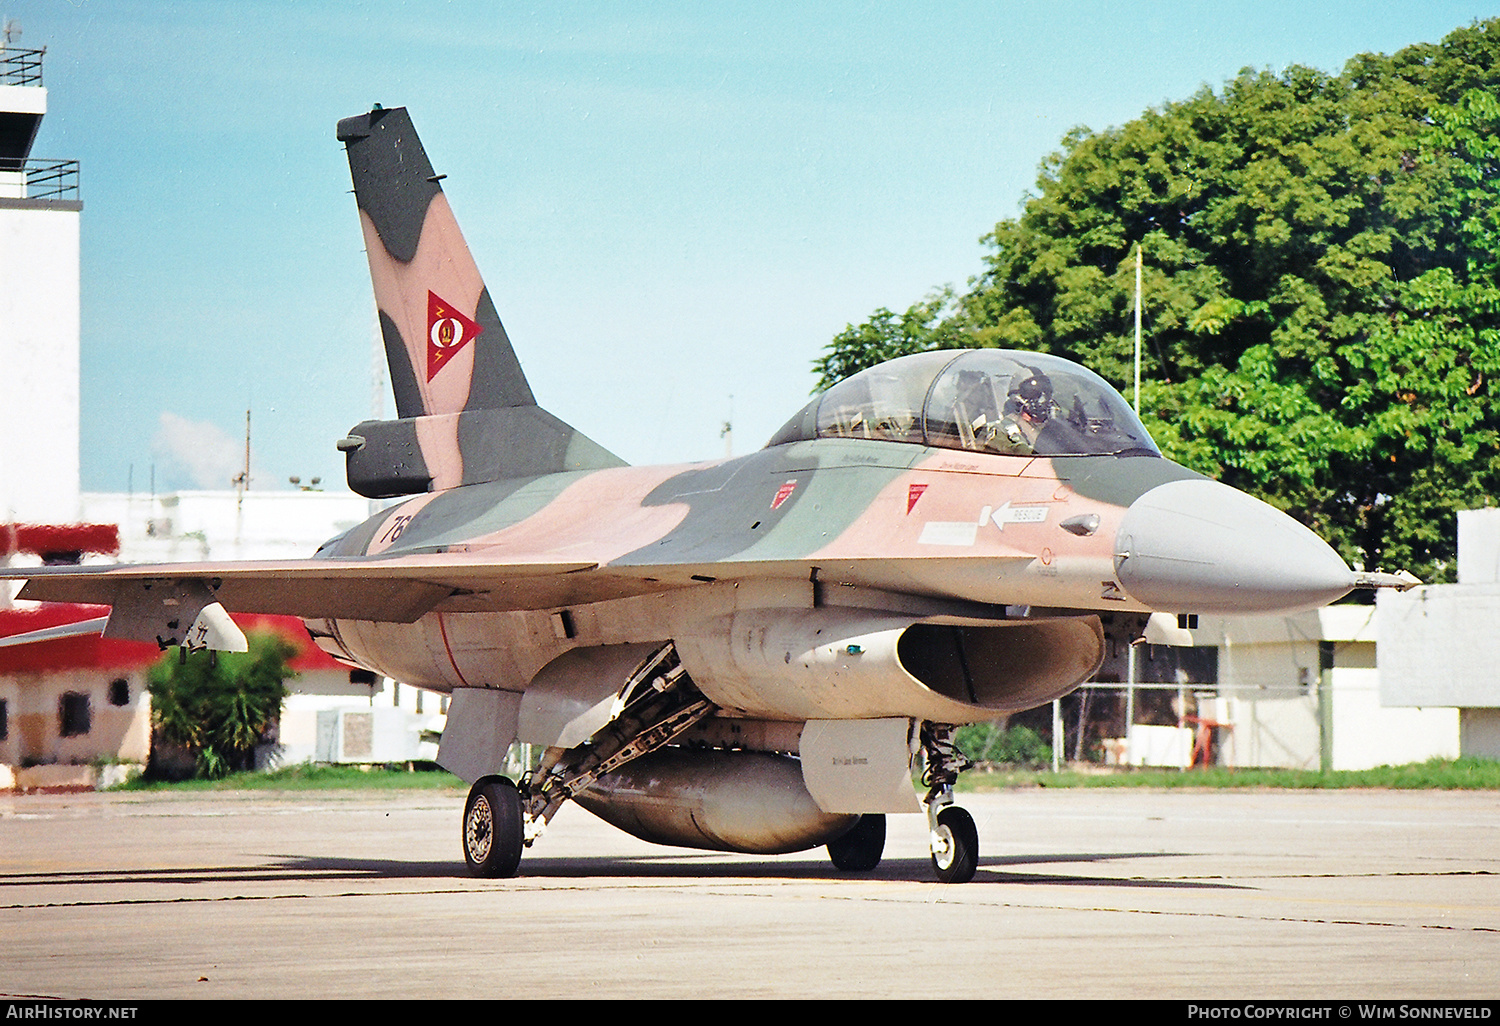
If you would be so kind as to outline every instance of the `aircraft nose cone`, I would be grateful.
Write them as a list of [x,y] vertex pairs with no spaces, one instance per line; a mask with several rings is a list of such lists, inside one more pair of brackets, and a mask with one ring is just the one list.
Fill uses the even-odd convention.
[[1336,552],[1312,531],[1273,507],[1231,487],[1208,480],[1179,480],[1152,488],[1129,506],[1116,537],[1116,572],[1122,586],[1138,601],[1160,611],[1219,613],[1255,613],[1298,610],[1324,605],[1346,594],[1356,584],[1355,575]]

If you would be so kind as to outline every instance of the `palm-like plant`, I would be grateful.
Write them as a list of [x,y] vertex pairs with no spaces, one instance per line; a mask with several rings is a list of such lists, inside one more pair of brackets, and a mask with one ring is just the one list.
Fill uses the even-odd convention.
[[284,681],[297,675],[286,664],[298,652],[294,646],[274,633],[250,633],[248,653],[224,653],[214,658],[206,653],[196,653],[181,661],[175,653],[165,654],[147,673],[155,727],[165,741],[182,746],[194,755],[197,776],[216,780],[237,769],[248,768],[254,748],[278,717],[287,691]]

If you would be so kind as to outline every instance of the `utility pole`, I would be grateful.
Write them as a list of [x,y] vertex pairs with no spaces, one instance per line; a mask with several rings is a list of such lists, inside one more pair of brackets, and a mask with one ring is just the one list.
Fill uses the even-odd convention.
[[[1135,282],[1134,383],[1134,411],[1138,418],[1140,411],[1141,348],[1142,330],[1142,243],[1138,242],[1136,255]],[[1135,695],[1137,680],[1137,648],[1139,639],[1134,639],[1128,644],[1127,659],[1127,706],[1125,728],[1126,763],[1133,765],[1134,755],[1132,748],[1133,720],[1135,712]]]
[[1333,770],[1333,721],[1332,698],[1332,673],[1335,663],[1335,645],[1333,641],[1319,640],[1319,667],[1317,679],[1320,763],[1320,771],[1327,774]]
[[1140,409],[1141,360],[1142,323],[1142,289],[1143,243],[1138,242],[1135,267],[1135,294],[1134,369],[1134,411],[1139,417]]

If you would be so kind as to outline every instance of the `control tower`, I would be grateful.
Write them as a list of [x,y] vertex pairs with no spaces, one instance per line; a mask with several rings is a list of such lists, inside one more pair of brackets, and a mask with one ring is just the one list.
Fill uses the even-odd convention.
[[80,228],[79,169],[77,160],[34,159],[31,152],[46,110],[47,96],[42,73],[44,51],[0,46],[0,523],[68,524],[79,519]]

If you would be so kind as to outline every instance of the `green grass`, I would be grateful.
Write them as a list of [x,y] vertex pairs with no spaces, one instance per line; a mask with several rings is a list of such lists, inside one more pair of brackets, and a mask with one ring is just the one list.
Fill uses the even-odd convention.
[[[1001,766],[982,767],[962,774],[958,791],[985,791],[1032,787],[1078,788],[1082,787],[1332,789],[1348,788],[1500,790],[1500,761],[1472,758],[1463,758],[1353,771],[1323,772],[1306,770],[1208,768],[1196,769],[1067,768],[1055,774],[1048,770]],[[457,777],[439,769],[410,771],[402,767],[317,766],[304,764],[266,773],[238,773],[217,781],[195,780],[172,783],[134,780],[114,790],[151,791],[307,790],[332,789],[467,791],[467,785]]]
[[1211,767],[1204,769],[1090,768],[1083,770],[1065,769],[1057,773],[1046,770],[1006,767],[973,770],[964,774],[959,780],[959,791],[980,791],[1027,787],[1094,787],[1331,789],[1354,788],[1419,789],[1500,789],[1500,761],[1472,758],[1452,760],[1434,759],[1426,762],[1353,771],[1331,771]]
[[222,791],[255,790],[291,791],[329,789],[454,791],[460,793],[467,792],[467,784],[452,774],[442,770],[408,770],[404,767],[374,767],[314,765],[305,763],[272,771],[236,773],[218,780],[191,780],[176,782],[150,781],[138,778],[113,789],[136,791]]

